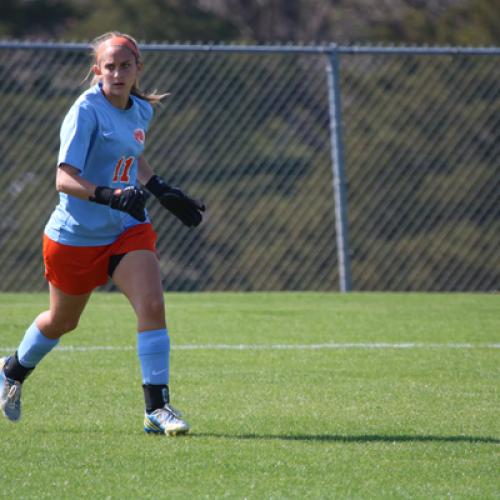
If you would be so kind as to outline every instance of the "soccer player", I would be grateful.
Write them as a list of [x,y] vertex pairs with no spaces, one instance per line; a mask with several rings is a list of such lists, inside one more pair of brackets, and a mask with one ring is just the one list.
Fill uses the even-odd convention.
[[144,67],[136,40],[128,35],[112,31],[99,37],[93,43],[93,64],[90,70],[94,75],[90,88],[77,99],[65,117],[61,128],[56,185],[60,200],[45,228],[43,246],[45,275],[49,283],[50,302],[49,309],[38,316],[27,330],[15,353],[0,360],[0,409],[9,420],[15,422],[21,418],[21,391],[23,382],[39,363],[58,343],[61,336],[75,329],[93,289],[106,283],[109,277],[130,302],[137,317],[137,348],[141,368],[145,405],[144,430],[149,433],[186,434],[190,427],[170,404],[169,391],[169,364],[170,342],[167,328],[159,264],[156,252],[156,234],[152,228],[145,206],[148,195],[143,186],[188,227],[200,225],[204,205],[165,183],[163,179],[155,174],[143,154],[146,133],[153,113],[152,104],[158,103],[164,96],[156,93],[146,94],[138,88],[138,76]]

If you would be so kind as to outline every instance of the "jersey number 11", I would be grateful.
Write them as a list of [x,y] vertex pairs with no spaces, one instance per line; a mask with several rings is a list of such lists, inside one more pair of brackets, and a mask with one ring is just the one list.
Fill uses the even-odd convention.
[[129,173],[131,167],[136,157],[131,156],[126,159],[122,156],[118,161],[115,167],[112,182],[129,182],[130,178]]

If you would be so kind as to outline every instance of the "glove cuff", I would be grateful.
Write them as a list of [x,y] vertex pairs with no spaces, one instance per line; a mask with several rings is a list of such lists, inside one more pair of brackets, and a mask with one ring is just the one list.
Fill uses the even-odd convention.
[[160,197],[166,192],[170,190],[170,188],[161,177],[157,175],[153,175],[145,185],[146,189],[152,193],[156,197]]
[[96,203],[106,205],[110,205],[112,198],[114,194],[114,190],[108,187],[102,186],[97,186],[95,190],[94,196],[90,197],[88,200]]

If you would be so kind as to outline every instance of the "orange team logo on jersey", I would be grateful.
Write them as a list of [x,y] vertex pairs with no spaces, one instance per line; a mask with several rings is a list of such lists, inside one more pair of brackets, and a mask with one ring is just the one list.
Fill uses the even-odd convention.
[[134,132],[134,136],[138,143],[144,144],[145,140],[145,133],[143,129],[135,129]]

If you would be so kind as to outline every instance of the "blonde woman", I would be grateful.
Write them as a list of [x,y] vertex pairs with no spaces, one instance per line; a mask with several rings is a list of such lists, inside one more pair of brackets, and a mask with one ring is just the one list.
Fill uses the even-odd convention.
[[112,31],[96,39],[93,44],[94,61],[91,70],[94,76],[91,87],[77,99],[65,117],[62,125],[56,184],[60,199],[45,228],[43,246],[45,275],[49,283],[50,301],[49,310],[42,312],[27,330],[16,352],[11,356],[0,360],[0,407],[4,415],[14,423],[21,418],[21,391],[24,380],[38,364],[58,343],[61,336],[74,330],[93,290],[106,283],[109,277],[130,302],[137,317],[137,342],[145,402],[144,431],[172,435],[188,433],[189,426],[169,403],[169,364],[170,342],[166,322],[160,271],[156,250],[156,234],[152,228],[145,206],[147,196],[141,185],[158,198],[161,204],[188,226],[199,226],[205,206],[165,183],[152,169],[143,155],[146,134],[153,112],[152,104],[159,102],[164,95],[142,93],[138,86],[138,77],[144,67],[136,40],[128,35]]

